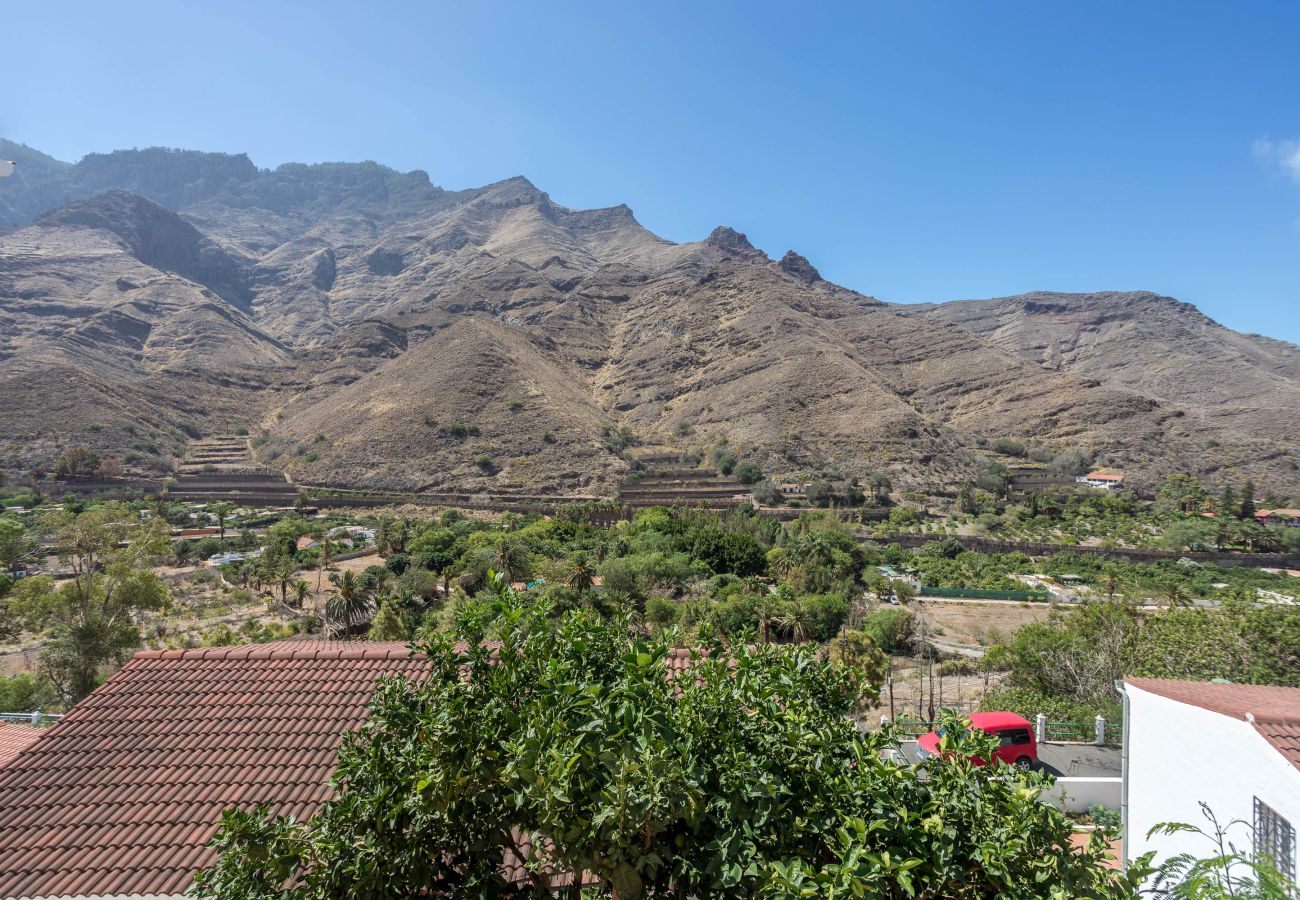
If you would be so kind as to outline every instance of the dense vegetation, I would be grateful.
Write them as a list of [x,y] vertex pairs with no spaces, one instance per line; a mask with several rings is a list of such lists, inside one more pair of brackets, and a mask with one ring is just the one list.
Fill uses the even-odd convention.
[[[815,897],[1132,897],[1144,866],[1120,876],[1101,867],[1102,840],[1077,853],[1070,845],[1071,820],[1038,800],[1043,776],[969,764],[967,753],[991,753],[991,741],[953,727],[945,742],[956,754],[923,773],[882,755],[889,735],[860,733],[848,716],[865,687],[854,670],[801,649],[739,643],[704,645],[675,676],[666,662],[678,644],[673,631],[652,637],[586,610],[557,611],[547,600],[518,598],[499,577],[492,585],[495,602],[467,605],[452,628],[425,645],[433,675],[422,683],[392,678],[377,692],[368,724],[343,744],[337,778],[341,793],[308,822],[229,810],[216,841],[221,860],[198,878],[197,894],[215,898],[379,896],[552,896],[572,873],[589,874],[584,896]],[[525,838],[535,850],[517,879],[505,877],[501,860],[521,857]]]

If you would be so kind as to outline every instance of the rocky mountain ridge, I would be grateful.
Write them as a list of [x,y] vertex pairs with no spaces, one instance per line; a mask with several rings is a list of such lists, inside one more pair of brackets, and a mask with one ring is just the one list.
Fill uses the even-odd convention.
[[[73,166],[37,157],[1,188],[0,283],[0,465],[14,475],[52,460],[72,442],[123,455],[136,467],[165,470],[192,433],[249,428],[261,460],[306,484],[422,490],[462,489],[610,493],[628,465],[619,452],[627,440],[694,450],[727,444],[774,477],[888,471],[898,486],[937,491],[981,471],[989,441],[1009,436],[1050,452],[1084,450],[1149,482],[1174,469],[1255,478],[1300,493],[1300,468],[1289,438],[1296,433],[1297,347],[1192,322],[1193,312],[1112,295],[1051,295],[915,307],[892,306],[825,281],[809,261],[793,251],[773,261],[735,230],[721,226],[700,243],[673,244],[644,229],[627,207],[568,210],[522,177],[462,192],[436,188],[422,172],[398,173],[372,163],[258,169],[244,156],[150,150],[94,155]],[[1212,362],[1241,383],[1233,390],[1184,375]],[[1124,353],[1159,357],[1120,365]],[[1147,331],[1167,330],[1165,349]],[[1206,345],[1227,348],[1210,361]]]

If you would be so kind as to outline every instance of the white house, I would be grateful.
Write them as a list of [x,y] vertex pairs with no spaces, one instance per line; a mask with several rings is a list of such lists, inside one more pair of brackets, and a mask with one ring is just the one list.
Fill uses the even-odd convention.
[[1180,822],[1209,828],[1199,804],[1205,802],[1223,825],[1238,819],[1253,826],[1254,832],[1237,825],[1228,834],[1245,851],[1270,857],[1291,879],[1296,877],[1296,827],[1300,825],[1300,688],[1136,678],[1123,681],[1124,706],[1123,779],[1123,835],[1125,860],[1132,860],[1153,849],[1158,862],[1185,851],[1202,858],[1213,855],[1214,847],[1203,837],[1188,833],[1147,838],[1147,831],[1163,822]]
[[1076,482],[1097,488],[1108,490],[1115,490],[1122,485],[1124,478],[1122,473],[1103,471],[1095,471],[1076,477]]

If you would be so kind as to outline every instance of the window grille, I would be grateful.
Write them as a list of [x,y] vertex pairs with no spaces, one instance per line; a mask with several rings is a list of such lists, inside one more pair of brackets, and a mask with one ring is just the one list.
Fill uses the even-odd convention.
[[1254,859],[1258,862],[1269,861],[1283,876],[1295,881],[1296,836],[1292,824],[1257,797],[1254,800],[1253,826],[1254,824],[1253,847]]

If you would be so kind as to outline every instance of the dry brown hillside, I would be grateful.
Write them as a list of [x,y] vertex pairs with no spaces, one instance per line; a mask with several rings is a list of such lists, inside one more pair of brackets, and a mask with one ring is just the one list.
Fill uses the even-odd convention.
[[[72,442],[130,456],[136,468],[166,470],[191,433],[250,428],[260,458],[304,484],[432,490],[477,489],[608,495],[627,467],[611,432],[657,446],[704,450],[724,441],[776,478],[831,469],[852,475],[887,470],[898,487],[938,488],[979,471],[988,441],[1009,436],[1050,452],[1089,451],[1148,483],[1172,470],[1252,474],[1291,494],[1300,490],[1295,457],[1284,441],[1300,387],[1294,346],[1227,331],[1173,301],[1136,301],[1051,295],[1049,316],[1003,300],[912,309],[887,305],[827,282],[797,253],[774,262],[732,229],[719,228],[704,241],[677,245],[651,234],[626,207],[570,211],[521,177],[458,193],[435,188],[422,173],[396,173],[373,164],[255,168],[243,158],[148,151],[148,166],[113,153],[60,172],[59,209],[0,235],[0,465],[14,473],[52,460]],[[1193,389],[1209,344],[1222,348],[1221,366]],[[125,192],[95,193],[112,175],[119,156]],[[7,209],[39,208],[31,185]]]

